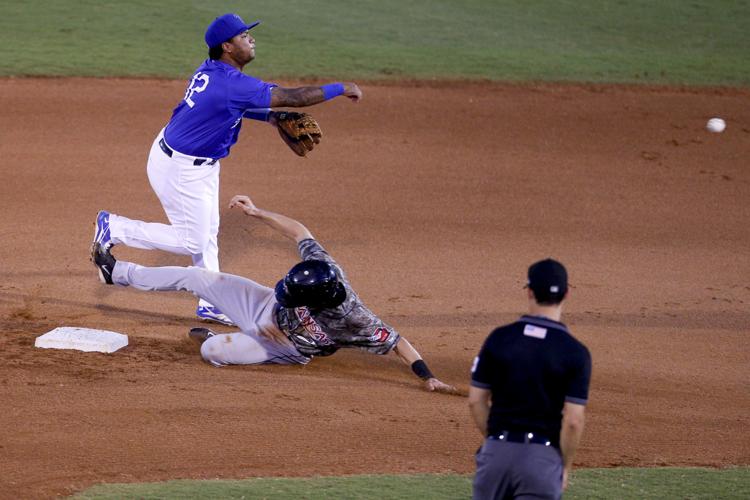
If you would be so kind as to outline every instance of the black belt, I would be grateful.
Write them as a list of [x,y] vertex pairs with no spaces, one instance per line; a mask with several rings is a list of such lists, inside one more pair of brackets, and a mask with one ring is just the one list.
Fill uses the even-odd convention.
[[[218,160],[209,158],[197,158],[193,161],[193,165],[198,166],[205,165],[211,165],[215,164]],[[172,157],[174,153],[172,149],[167,146],[163,138],[159,140],[159,145],[162,150],[167,156]]]
[[508,431],[503,431],[497,434],[488,436],[488,439],[494,440],[530,444],[541,444],[547,446],[554,446],[551,440],[544,436],[530,432]]

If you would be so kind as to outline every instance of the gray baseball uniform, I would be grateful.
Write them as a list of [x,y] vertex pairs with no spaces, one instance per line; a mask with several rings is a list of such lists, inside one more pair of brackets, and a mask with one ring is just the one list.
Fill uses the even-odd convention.
[[302,260],[324,260],[332,264],[347,293],[347,299],[337,308],[312,310],[305,307],[283,308],[276,302],[274,290],[246,278],[196,267],[160,267],[150,268],[119,260],[112,273],[113,283],[123,286],[131,286],[143,290],[172,291],[186,290],[217,306],[240,328],[239,332],[215,335],[204,342],[201,348],[203,358],[214,365],[275,363],[280,364],[306,364],[314,356],[326,356],[343,347],[359,348],[375,354],[387,354],[401,338],[396,331],[381,320],[365,306],[351,287],[342,269],[315,239],[305,239],[298,245]]

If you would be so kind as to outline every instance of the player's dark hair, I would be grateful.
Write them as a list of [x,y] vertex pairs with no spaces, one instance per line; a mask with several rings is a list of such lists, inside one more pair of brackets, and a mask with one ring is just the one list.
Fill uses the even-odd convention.
[[209,48],[209,52],[208,52],[210,60],[216,60],[220,59],[223,53],[223,49],[221,44],[216,46],[212,47]]
[[552,306],[560,304],[565,298],[567,294],[567,290],[563,293],[551,293],[543,291],[539,291],[532,289],[537,304],[544,306]]

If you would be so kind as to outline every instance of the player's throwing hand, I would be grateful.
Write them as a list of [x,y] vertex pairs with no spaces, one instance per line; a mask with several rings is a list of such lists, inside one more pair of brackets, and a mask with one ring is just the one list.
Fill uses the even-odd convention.
[[355,103],[362,99],[362,92],[359,88],[355,83],[348,82],[344,84],[344,92],[342,95],[351,99]]

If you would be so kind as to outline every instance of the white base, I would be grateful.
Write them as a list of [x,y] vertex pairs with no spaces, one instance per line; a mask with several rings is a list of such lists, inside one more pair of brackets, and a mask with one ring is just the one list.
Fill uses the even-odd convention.
[[75,327],[59,327],[35,339],[35,347],[43,348],[64,349],[74,349],[87,352],[96,352],[111,353],[119,349],[128,345],[128,337],[122,334],[110,331]]

